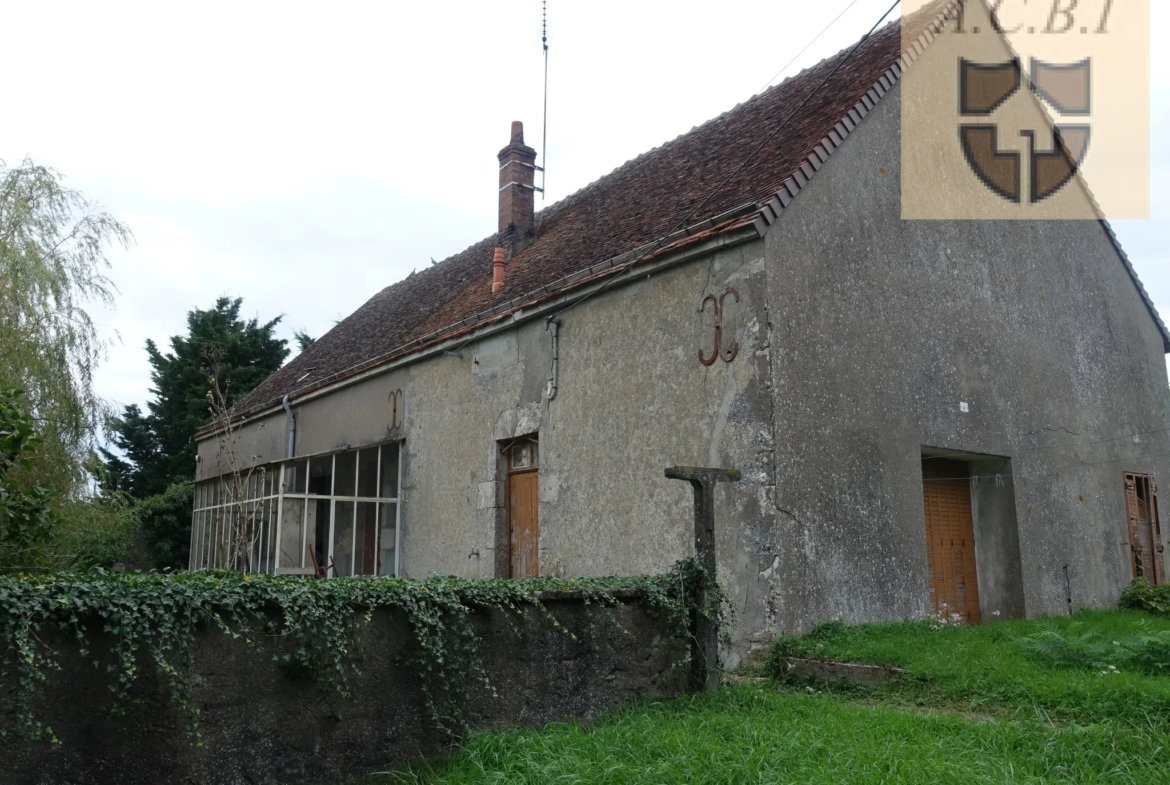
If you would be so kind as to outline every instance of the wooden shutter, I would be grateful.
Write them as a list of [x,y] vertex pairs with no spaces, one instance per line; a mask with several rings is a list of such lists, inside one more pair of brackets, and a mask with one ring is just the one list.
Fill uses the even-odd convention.
[[1145,507],[1139,491],[1139,481],[1145,477],[1132,473],[1124,473],[1125,489],[1126,511],[1134,578],[1141,577],[1153,582],[1154,578],[1150,556],[1146,547],[1146,535],[1147,529]]
[[1164,584],[1165,580],[1164,546],[1160,529],[1160,517],[1157,502],[1157,494],[1156,483],[1151,476],[1149,482],[1149,509],[1150,513],[1149,519],[1153,549],[1152,557],[1154,573],[1154,582],[1159,585]]
[[1134,578],[1142,577],[1156,586],[1165,582],[1164,550],[1160,532],[1160,522],[1157,504],[1156,484],[1148,474],[1124,473],[1126,510]]
[[959,461],[929,458],[923,460],[923,489],[931,601],[935,610],[959,614],[966,623],[977,624],[981,621],[978,591],[974,536],[970,497],[969,472],[967,464]]

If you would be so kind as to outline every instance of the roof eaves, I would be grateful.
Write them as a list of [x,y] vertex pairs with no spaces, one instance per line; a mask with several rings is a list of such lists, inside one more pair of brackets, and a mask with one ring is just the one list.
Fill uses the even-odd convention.
[[[901,57],[880,77],[861,99],[814,148],[810,154],[773,198],[764,203],[755,219],[757,229],[762,237],[832,154],[893,86],[900,81],[904,68],[919,57],[957,6],[947,7],[933,23],[903,52]],[[1170,354],[1170,333],[1108,221],[1101,217],[1100,222],[1106,236],[1122,262],[1161,334],[1165,352]]]
[[914,61],[934,38],[936,33],[960,7],[953,3],[945,7],[936,18],[911,45],[905,48],[898,60],[880,76],[863,96],[831,129],[817,144],[773,197],[763,204],[755,221],[758,230],[762,236],[766,233],[792,201],[808,184],[836,150],[901,78],[905,66]]
[[1133,265],[1111,226],[1106,219],[1102,218],[1099,221],[1105,235],[1120,259],[1160,332],[1162,337],[1164,351],[1170,355],[1170,332],[1160,316],[1151,298],[1141,281]]
[[[510,300],[414,339],[384,354],[315,381],[288,394],[300,397],[417,352],[434,343],[467,334],[491,324],[524,308],[528,308],[610,275],[617,274],[637,264],[643,264],[669,254],[677,253],[719,235],[731,233],[753,225],[760,205],[756,203],[748,203],[673,233],[657,243],[647,244],[544,285],[530,293]],[[237,415],[243,420],[271,410],[275,404],[272,400],[264,400]],[[209,430],[205,427],[196,432],[196,439],[204,436]],[[752,237],[761,236],[753,230]]]

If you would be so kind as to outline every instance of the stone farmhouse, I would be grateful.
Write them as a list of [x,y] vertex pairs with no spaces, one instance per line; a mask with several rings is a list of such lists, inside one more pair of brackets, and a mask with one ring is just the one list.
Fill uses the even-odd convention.
[[717,486],[717,571],[735,606],[732,659],[761,641],[833,618],[854,622],[904,619],[946,610],[972,623],[1113,603],[1136,574],[1164,581],[1155,479],[1167,469],[1167,331],[1105,221],[907,221],[899,213],[901,72],[929,60],[932,21],[907,50],[898,24],[643,155],[543,211],[534,213],[535,154],[517,122],[500,154],[499,226],[482,241],[383,290],[253,391],[237,407],[237,432],[201,431],[190,567],[230,566],[281,574],[506,577],[652,573],[694,553],[691,488],[663,475],[673,465],[737,468],[743,479]]

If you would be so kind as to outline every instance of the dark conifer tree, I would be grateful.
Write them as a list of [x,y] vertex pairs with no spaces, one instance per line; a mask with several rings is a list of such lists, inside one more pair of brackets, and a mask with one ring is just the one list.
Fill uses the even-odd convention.
[[113,424],[114,442],[123,457],[103,449],[109,482],[139,499],[164,493],[173,483],[193,479],[195,464],[194,433],[210,420],[208,405],[208,356],[220,358],[219,383],[229,405],[238,401],[281,366],[289,354],[286,340],[273,337],[281,316],[262,324],[255,318],[246,321],[240,318],[242,299],[220,298],[210,310],[193,310],[187,315],[188,331],[186,336],[173,336],[170,341],[171,352],[164,353],[149,339],[146,345],[152,370],[152,396],[145,413],[136,405],[127,406]]

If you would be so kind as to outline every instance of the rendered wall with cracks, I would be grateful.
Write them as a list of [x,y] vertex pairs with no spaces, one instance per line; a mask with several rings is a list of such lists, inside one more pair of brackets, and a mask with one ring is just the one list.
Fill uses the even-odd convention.
[[[531,320],[462,347],[462,357],[432,357],[385,376],[376,376],[294,407],[298,415],[298,455],[386,439],[389,413],[387,390],[402,385],[407,403],[406,423],[393,434],[404,438],[400,564],[409,577],[443,574],[488,578],[506,573],[506,475],[500,441],[535,433],[540,439],[540,573],[558,575],[657,573],[693,552],[693,511],[691,486],[663,477],[667,465],[702,465],[738,468],[744,481],[717,490],[719,571],[739,614],[732,656],[776,634],[776,617],[763,598],[774,597],[779,574],[766,568],[778,558],[770,483],[773,475],[769,354],[762,240],[725,249],[604,292],[563,315],[558,397],[549,402],[546,385],[551,369],[551,338],[543,319]],[[242,451],[263,456],[261,463],[283,458],[284,413],[244,427]],[[701,310],[705,295],[719,297],[731,287],[740,295],[723,299],[722,347],[739,344],[735,359],[702,366],[698,353],[712,353],[715,326],[711,304]]]
[[[900,216],[900,87],[894,87],[792,203],[767,234],[768,299],[773,329],[777,509],[781,511],[784,630],[799,631],[833,618],[854,622],[920,617],[929,610],[920,459],[924,446],[1008,457],[1014,474],[997,500],[995,488],[982,487],[978,500],[987,509],[1014,511],[1019,543],[1002,538],[983,554],[989,587],[983,616],[1067,612],[1064,565],[1068,564],[1073,605],[1109,605],[1131,578],[1122,474],[1131,470],[1166,477],[1169,453],[1166,369],[1161,336],[1116,253],[1096,222],[903,221]],[[989,563],[987,553],[1008,554],[1015,546],[1020,554],[1017,570]],[[1066,445],[1148,431],[1163,431],[1080,448]]]
[[[558,397],[547,401],[552,339],[540,318],[464,346],[463,357],[434,357],[298,405],[298,455],[404,437],[402,564],[407,575],[500,576],[506,566],[505,479],[499,441],[536,432],[540,439],[540,562],[543,575],[657,573],[694,549],[691,488],[662,476],[667,465],[729,466],[743,471],[743,482],[719,486],[716,499],[718,568],[737,613],[728,664],[781,632],[798,632],[835,617],[854,623],[920,617],[929,612],[920,459],[925,446],[1011,458],[1011,499],[983,486],[975,502],[998,517],[981,544],[984,617],[1063,612],[1068,609],[1063,566],[1068,564],[1074,606],[1111,604],[1130,577],[1121,473],[1134,470],[1166,477],[1170,439],[1161,432],[1084,448],[1061,445],[1170,428],[1161,337],[1109,241],[1094,223],[906,222],[899,217],[899,90],[894,87],[776,220],[765,239],[725,249],[605,291],[563,315]],[[283,458],[285,419],[278,413],[245,428],[243,454]],[[698,352],[711,353],[715,325],[706,294],[719,297],[731,287],[741,296],[725,300],[723,346],[740,345],[734,361],[701,365]],[[393,429],[387,393],[401,386],[406,395],[406,424]],[[214,443],[203,442],[200,452],[214,458]]]

